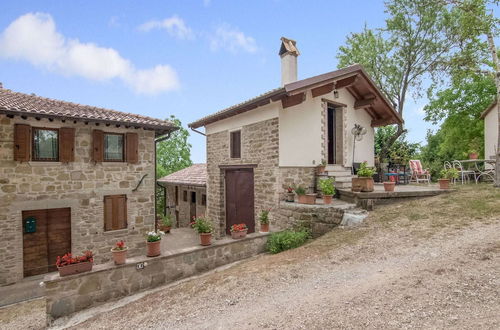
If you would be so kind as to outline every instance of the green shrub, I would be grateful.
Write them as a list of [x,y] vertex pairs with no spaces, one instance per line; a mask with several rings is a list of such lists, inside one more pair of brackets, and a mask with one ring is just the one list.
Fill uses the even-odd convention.
[[332,179],[322,179],[319,183],[321,191],[322,191],[323,195],[333,195],[335,194],[335,190],[334,185]]
[[361,162],[360,167],[357,172],[358,177],[373,177],[373,176],[375,173],[375,169],[367,166],[367,162],[366,161],[362,163]]
[[299,195],[305,195],[306,193],[305,189],[301,186],[299,186],[294,189],[296,194]]
[[300,246],[306,242],[309,237],[309,233],[306,231],[295,231],[288,230],[280,232],[271,234],[268,240],[266,248],[268,252],[274,254],[290,249],[296,248]]

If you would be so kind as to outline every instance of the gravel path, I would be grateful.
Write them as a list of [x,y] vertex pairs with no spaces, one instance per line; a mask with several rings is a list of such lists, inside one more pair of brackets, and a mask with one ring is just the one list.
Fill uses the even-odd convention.
[[[479,196],[475,202],[468,202],[468,192],[462,192],[452,196],[439,196],[423,200],[382,207],[372,213],[361,227],[335,230],[300,248],[274,255],[261,255],[220,271],[164,288],[114,310],[98,314],[73,328],[77,329],[155,329],[330,329],[334,328],[403,329],[411,328],[500,329],[500,193]],[[29,324],[31,328],[41,327],[42,323],[38,323],[36,308],[32,308],[28,324],[23,318],[17,319],[6,310],[0,310],[0,328],[20,329]]]

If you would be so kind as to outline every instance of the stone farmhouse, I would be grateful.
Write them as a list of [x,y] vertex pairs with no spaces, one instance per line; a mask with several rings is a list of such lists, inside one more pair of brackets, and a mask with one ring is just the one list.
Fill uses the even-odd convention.
[[482,114],[481,117],[484,121],[484,154],[486,159],[495,159],[496,152],[498,145],[498,109],[497,102],[493,102]]
[[178,228],[183,227],[188,227],[193,218],[197,216],[205,215],[207,199],[206,186],[206,181],[207,175],[206,168],[206,164],[194,164],[191,166],[166,176],[157,180],[158,184],[164,187],[165,203],[165,209],[166,213],[171,215],[174,227]]
[[14,283],[26,277],[49,272],[55,270],[56,257],[71,251],[78,254],[85,250],[91,250],[96,254],[95,263],[102,263],[111,259],[110,249],[117,240],[125,239],[132,255],[142,254],[145,247],[145,232],[154,228],[155,138],[167,137],[176,127],[170,122],[138,115],[82,105],[15,92],[0,87],[0,265],[0,285]]
[[[337,185],[347,185],[351,180],[352,163],[366,161],[372,166],[374,161],[374,127],[402,123],[402,118],[360,65],[355,65],[302,80],[297,80],[297,58],[299,54],[295,41],[282,37],[280,49],[282,82],[281,86],[256,97],[220,111],[189,124],[193,131],[204,126],[207,143],[207,209],[206,216],[214,222],[218,237],[225,235],[232,224],[245,222],[252,233],[255,229],[255,220],[262,209],[279,207],[279,201],[283,199],[285,190],[289,186],[300,185],[315,190],[315,167],[325,161],[328,173],[335,178]],[[351,131],[356,123],[366,130],[363,140],[354,142]],[[279,227],[286,226],[278,219],[273,219],[273,225]]]

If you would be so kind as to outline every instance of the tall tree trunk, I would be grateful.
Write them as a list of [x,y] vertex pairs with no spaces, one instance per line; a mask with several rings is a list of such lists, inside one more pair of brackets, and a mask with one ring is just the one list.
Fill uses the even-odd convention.
[[487,34],[488,43],[492,56],[494,66],[494,70],[496,89],[496,97],[498,125],[498,135],[496,148],[495,153],[496,157],[495,172],[495,181],[494,186],[500,188],[500,65],[494,40],[491,30]]

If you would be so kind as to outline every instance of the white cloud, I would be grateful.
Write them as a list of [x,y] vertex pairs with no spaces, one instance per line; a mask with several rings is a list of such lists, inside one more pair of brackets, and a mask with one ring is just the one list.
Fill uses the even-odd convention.
[[80,76],[88,79],[103,81],[117,78],[121,80],[138,93],[154,94],[179,88],[178,78],[174,69],[167,65],[158,65],[151,69],[142,70],[136,69],[130,61],[124,58],[115,49],[102,47],[92,43],[83,43],[76,39],[68,39],[58,32],[54,21],[49,14],[39,13],[30,13],[19,17],[4,30],[0,36],[0,56],[7,58],[25,60],[36,66],[70,76]]
[[173,37],[183,40],[188,39],[193,39],[194,35],[193,31],[187,26],[183,19],[175,15],[174,16],[167,18],[163,20],[152,20],[142,24],[138,28],[139,30],[147,32],[156,29],[163,29],[167,31],[167,33]]
[[216,28],[215,32],[210,38],[210,47],[212,51],[216,51],[220,49],[224,49],[229,51],[233,53],[236,53],[241,50],[250,53],[255,53],[258,49],[256,42],[254,38],[246,35],[238,29],[227,24],[223,24]]

